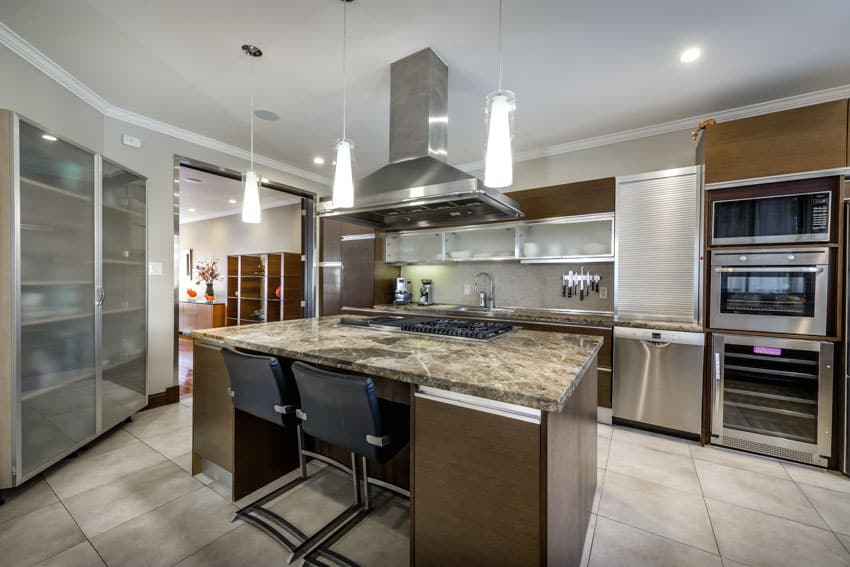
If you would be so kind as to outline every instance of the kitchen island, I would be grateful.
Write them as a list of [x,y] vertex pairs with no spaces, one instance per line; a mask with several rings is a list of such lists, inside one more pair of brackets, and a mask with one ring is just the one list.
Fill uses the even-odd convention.
[[193,473],[209,470],[209,463],[232,475],[233,495],[237,499],[297,467],[295,438],[278,427],[273,429],[232,410],[227,393],[227,376],[218,348],[226,346],[277,356],[284,361],[299,360],[325,367],[374,377],[379,396],[411,405],[411,445],[375,475],[411,489],[411,561],[421,565],[579,565],[596,485],[596,358],[603,341],[600,337],[519,330],[489,342],[473,342],[339,325],[339,316],[305,320],[195,331],[195,399],[193,407]]

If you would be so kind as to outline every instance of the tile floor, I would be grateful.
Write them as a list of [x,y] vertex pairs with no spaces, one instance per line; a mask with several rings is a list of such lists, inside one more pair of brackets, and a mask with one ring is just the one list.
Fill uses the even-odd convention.
[[[850,479],[825,471],[617,427],[599,425],[598,488],[582,564],[592,567],[607,566],[710,565],[720,567],[802,565],[850,565]],[[191,397],[173,405],[146,412],[28,484],[7,494],[7,502],[0,510],[0,562],[5,566],[49,565],[54,566],[224,566],[285,564],[286,552],[270,538],[247,524],[232,521],[236,507],[222,496],[224,488],[203,475],[193,478],[189,474],[191,439]],[[335,550],[364,565],[394,566],[407,565],[409,514],[406,501],[377,492],[375,513],[333,546]],[[323,472],[270,506],[310,534],[349,502],[350,483],[341,473]]]

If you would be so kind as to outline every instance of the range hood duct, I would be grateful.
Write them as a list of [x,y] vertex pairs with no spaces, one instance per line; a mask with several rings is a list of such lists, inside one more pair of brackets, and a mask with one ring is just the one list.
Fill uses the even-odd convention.
[[356,182],[354,208],[336,209],[329,200],[319,204],[319,215],[386,229],[402,229],[514,219],[523,216],[517,203],[499,191],[485,187],[479,179],[447,164],[447,127],[448,67],[429,47],[391,64],[390,115],[390,163]]

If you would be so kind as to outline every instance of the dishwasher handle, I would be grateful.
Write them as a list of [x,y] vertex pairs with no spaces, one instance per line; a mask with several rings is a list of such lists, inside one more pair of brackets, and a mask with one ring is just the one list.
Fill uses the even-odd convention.
[[650,340],[641,340],[647,346],[659,349],[667,348],[673,343],[669,342],[657,341]]

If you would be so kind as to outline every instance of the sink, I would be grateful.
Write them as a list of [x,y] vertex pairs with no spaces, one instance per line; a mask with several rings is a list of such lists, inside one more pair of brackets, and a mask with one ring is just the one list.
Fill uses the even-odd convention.
[[451,310],[462,312],[489,313],[494,310],[492,308],[475,306],[460,306]]

